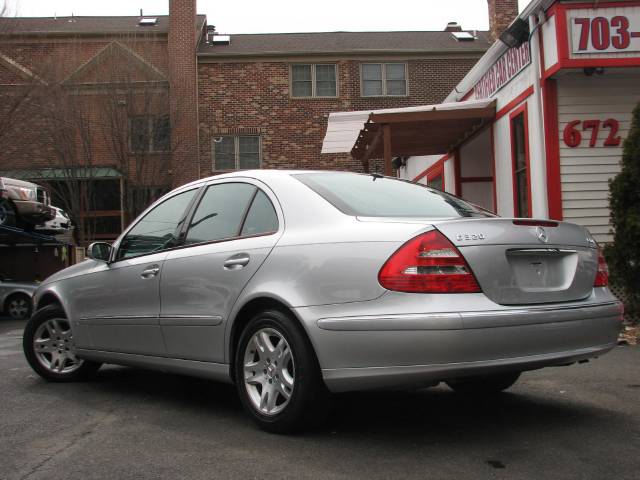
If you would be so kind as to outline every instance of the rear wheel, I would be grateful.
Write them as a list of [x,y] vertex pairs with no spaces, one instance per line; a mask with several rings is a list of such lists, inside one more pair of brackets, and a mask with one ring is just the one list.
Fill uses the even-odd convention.
[[22,320],[30,318],[32,309],[31,299],[26,294],[18,293],[10,296],[5,303],[5,312],[8,313],[11,318],[15,320]]
[[34,371],[47,380],[59,382],[67,382],[85,379],[97,371],[101,364],[81,359],[76,356],[76,350],[70,323],[61,307],[55,305],[51,305],[39,310],[33,315],[26,325],[23,337],[23,349],[28,362]]
[[0,226],[7,226],[12,227],[16,225],[16,213],[13,207],[9,201],[2,199],[0,202]]
[[520,376],[521,372],[510,372],[505,373],[489,375],[477,377],[456,379],[447,381],[446,384],[457,393],[466,394],[487,395],[500,393],[514,385]]
[[276,310],[267,310],[256,315],[248,324],[241,335],[236,351],[235,366],[235,378],[239,395],[245,409],[262,429],[276,433],[287,433],[305,428],[324,420],[330,408],[330,395],[323,382],[315,354],[307,339],[296,322],[288,315]]

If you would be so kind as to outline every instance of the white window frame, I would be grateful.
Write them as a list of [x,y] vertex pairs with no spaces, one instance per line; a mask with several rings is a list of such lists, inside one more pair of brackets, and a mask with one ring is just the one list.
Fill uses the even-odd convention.
[[[322,99],[339,98],[339,92],[338,69],[338,64],[334,63],[293,63],[289,65],[289,85],[290,97],[294,99],[304,99],[317,98]],[[316,80],[316,66],[333,66],[335,73],[335,87],[336,94],[331,96],[321,96],[317,95]],[[311,96],[295,96],[293,92],[293,66],[311,66],[311,72],[312,92]]]
[[[262,164],[263,156],[261,135],[251,134],[224,134],[220,135],[214,135],[211,141],[212,163],[212,171],[232,171],[241,170],[240,163],[239,140],[240,137],[254,137],[258,138],[258,156],[259,164],[257,168],[262,168]],[[223,137],[233,137],[234,141],[234,169],[231,170],[227,169],[217,169],[216,164],[216,160],[215,147],[216,143],[215,139]]]
[[[364,62],[360,64],[360,93],[361,97],[368,98],[393,97],[409,97],[408,65],[406,62]],[[363,69],[365,65],[381,65],[382,77],[382,95],[365,95],[364,90],[364,82]],[[405,94],[401,95],[387,94],[387,82],[386,69],[388,64],[399,65],[404,65],[405,85]]]

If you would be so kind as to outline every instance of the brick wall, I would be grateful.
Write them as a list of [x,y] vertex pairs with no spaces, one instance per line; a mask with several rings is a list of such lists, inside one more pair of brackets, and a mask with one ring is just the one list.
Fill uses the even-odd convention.
[[337,169],[361,171],[361,163],[347,155],[320,155],[329,112],[400,107],[440,103],[476,62],[478,57],[426,58],[405,60],[408,66],[409,95],[405,97],[362,97],[360,93],[360,63],[377,61],[338,60],[338,98],[291,98],[289,90],[289,63],[284,61],[204,63],[198,65],[201,176],[212,174],[212,138],[227,134],[259,134],[261,138],[263,168]]
[[[111,64],[123,61],[122,55],[118,52],[112,57],[102,57],[100,61],[87,65],[96,55],[113,42],[117,42],[138,55],[163,74],[167,75],[167,46],[166,37],[136,38],[124,35],[93,38],[65,38],[29,37],[6,40],[3,44],[2,54],[25,67],[42,79],[42,83],[16,74],[16,69],[3,64],[0,69],[0,96],[5,97],[0,108],[13,105],[13,99],[22,94],[28,93],[31,99],[20,104],[20,111],[8,118],[11,124],[2,126],[10,131],[0,136],[0,170],[29,169],[55,167],[57,163],[55,148],[63,146],[53,144],[51,135],[56,119],[67,122],[68,112],[60,111],[63,100],[60,93],[75,94],[76,100],[73,107],[88,120],[91,133],[91,163],[96,166],[104,165],[113,166],[119,162],[107,143],[111,127],[104,103],[110,99],[96,82],[105,82],[108,75],[131,75],[131,82],[143,79],[144,73],[134,65],[129,71],[125,66]],[[161,110],[168,111],[168,101],[162,109],[149,99],[150,95],[146,93],[146,106],[138,108],[137,114],[154,114]],[[63,84],[74,72],[78,72],[78,76]],[[129,106],[123,105],[122,111],[132,110]],[[124,94],[123,100],[132,101]],[[88,66],[85,70],[77,71],[84,66]],[[166,99],[166,92],[159,94]],[[78,151],[78,162],[82,156]],[[155,111],[147,112],[151,107]]]

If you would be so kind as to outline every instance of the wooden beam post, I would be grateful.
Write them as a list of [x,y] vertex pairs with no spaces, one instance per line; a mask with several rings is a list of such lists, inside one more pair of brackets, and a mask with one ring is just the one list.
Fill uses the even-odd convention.
[[384,170],[384,175],[389,176],[393,176],[392,155],[391,132],[391,128],[389,124],[383,124],[383,148]]

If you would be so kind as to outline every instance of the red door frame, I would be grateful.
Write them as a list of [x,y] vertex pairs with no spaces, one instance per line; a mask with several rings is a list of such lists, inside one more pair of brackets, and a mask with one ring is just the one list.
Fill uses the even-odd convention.
[[528,216],[532,218],[533,206],[531,191],[530,164],[529,132],[528,123],[528,109],[526,101],[522,106],[518,107],[509,114],[509,123],[510,139],[512,163],[512,177],[513,199],[513,206],[514,216],[516,216],[518,211],[517,190],[517,186],[515,173],[516,169],[515,138],[513,124],[513,119],[522,114],[524,127],[526,177],[528,201]]

